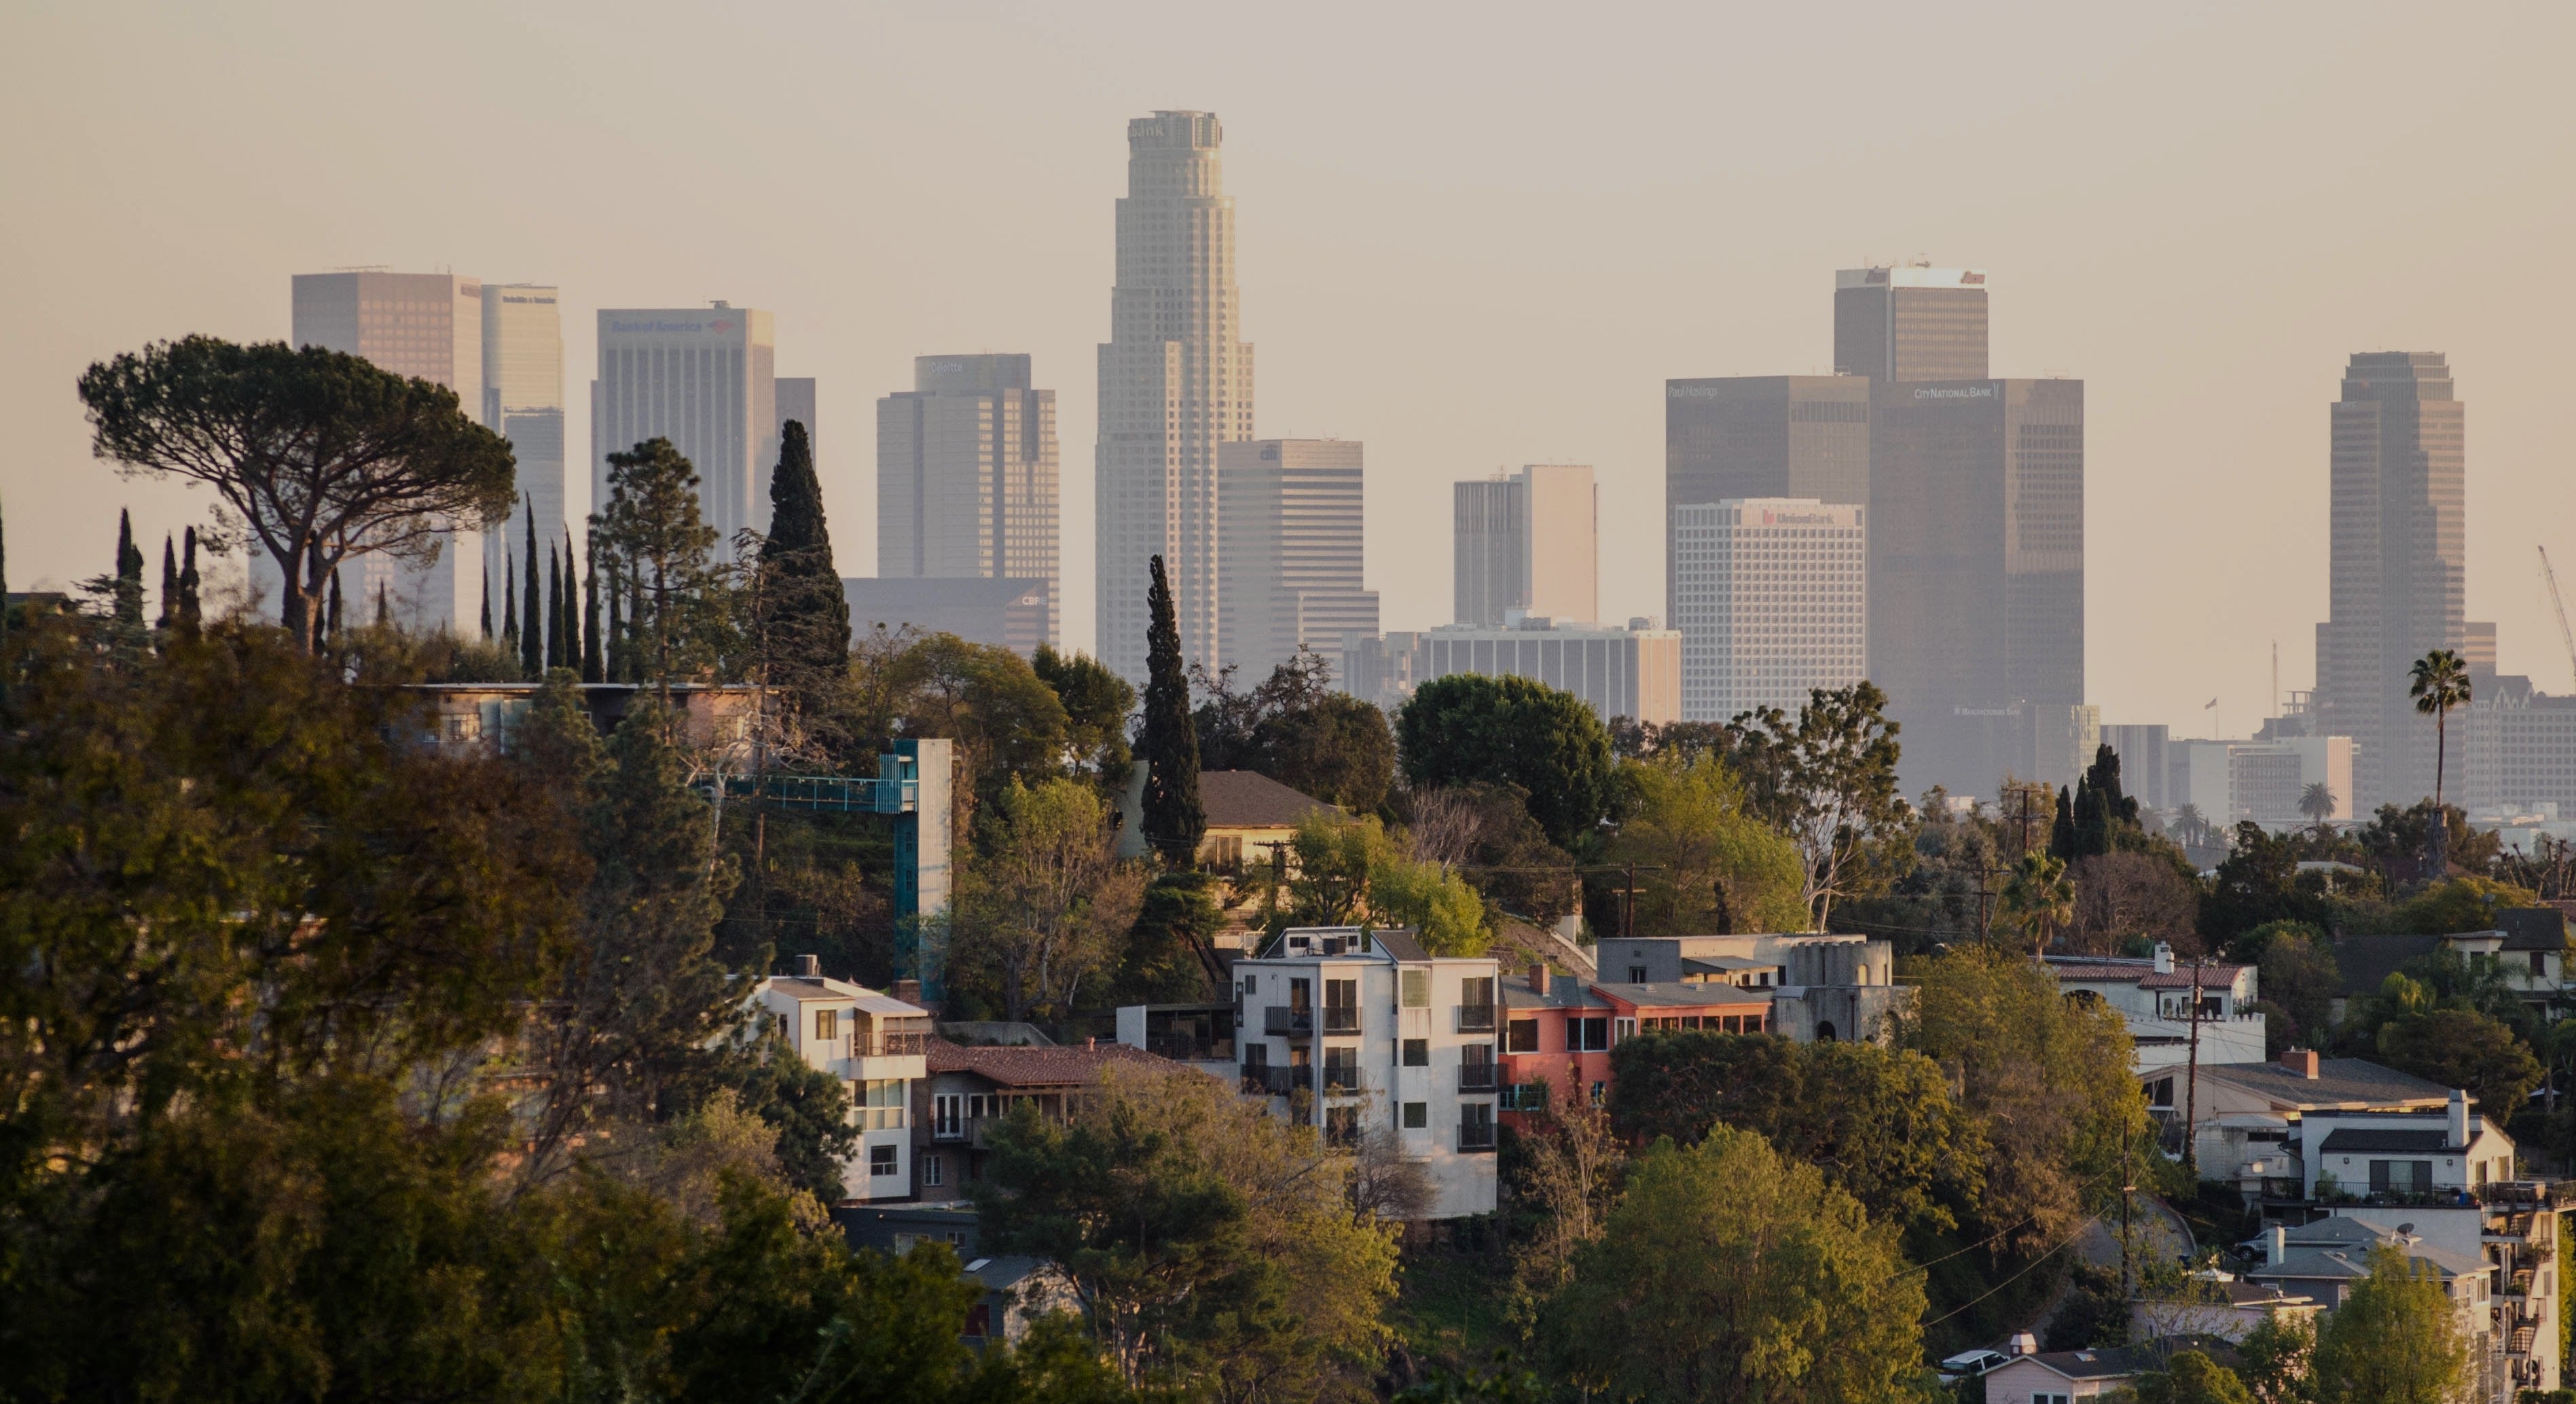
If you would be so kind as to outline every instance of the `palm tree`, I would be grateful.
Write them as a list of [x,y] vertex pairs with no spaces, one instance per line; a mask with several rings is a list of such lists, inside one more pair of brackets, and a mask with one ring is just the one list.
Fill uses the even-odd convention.
[[2057,929],[2073,919],[2075,892],[2064,861],[2046,852],[2034,851],[2024,855],[1999,893],[1998,914],[2033,939],[2036,953],[2045,953]]
[[2437,880],[2446,875],[2447,817],[2443,809],[2443,789],[2446,758],[2446,719],[2448,711],[2471,701],[2471,682],[2464,662],[2454,650],[2436,648],[2410,667],[2410,690],[2417,712],[2437,717],[2437,765],[2434,807],[2429,839],[2431,877]]
[[2328,824],[2338,803],[2338,798],[2324,781],[2309,782],[2304,788],[2297,807],[2316,824],[2318,837],[2322,840],[2330,834]]
[[2186,844],[2206,841],[2208,822],[2194,803],[2185,802],[2176,808],[2174,815],[2174,826]]

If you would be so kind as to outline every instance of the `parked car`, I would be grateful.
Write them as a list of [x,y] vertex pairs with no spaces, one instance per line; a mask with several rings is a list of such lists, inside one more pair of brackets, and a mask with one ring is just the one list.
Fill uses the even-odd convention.
[[1939,1362],[1939,1373],[1943,1383],[1954,1383],[1962,1379],[1977,1378],[2009,1362],[2012,1357],[1990,1348],[1965,1352],[1946,1358]]

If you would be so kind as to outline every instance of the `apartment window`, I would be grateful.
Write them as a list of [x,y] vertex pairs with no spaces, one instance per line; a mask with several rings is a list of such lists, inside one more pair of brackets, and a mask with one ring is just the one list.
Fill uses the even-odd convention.
[[1325,1032],[1330,1033],[1354,1033],[1359,1032],[1358,983],[1357,979],[1333,979],[1325,982]]
[[2544,977],[2546,973],[2545,964],[2545,952],[2535,950],[2528,953],[2529,974],[2535,977]]
[[1615,1041],[1624,1041],[1637,1033],[1638,1021],[1634,1018],[1619,1018],[1615,1020],[1614,1037]]
[[891,1144],[870,1147],[869,1158],[870,1174],[872,1178],[895,1176],[898,1172],[897,1158],[899,1149]]
[[1402,1040],[1401,1063],[1407,1067],[1427,1067],[1429,1063],[1429,1040],[1417,1038]]
[[858,1123],[863,1130],[899,1129],[907,1125],[909,1083],[906,1079],[869,1080],[859,1085],[859,1102]]
[[2147,1085],[2147,1099],[2150,1108],[2170,1110],[2174,1105],[2175,1080],[2171,1077],[2164,1077]]
[[1400,973],[1401,1005],[1408,1008],[1428,1008],[1430,1004],[1430,976],[1428,970],[1406,969]]
[[1507,1050],[1514,1053],[1538,1052],[1538,1021],[1534,1018],[1509,1020]]
[[824,1009],[816,1012],[814,1024],[816,1039],[824,1041],[830,1041],[838,1037],[838,1011],[834,1009]]
[[964,1098],[961,1094],[945,1093],[933,1096],[933,1136],[942,1138],[957,1137],[963,1135]]
[[1332,1144],[1346,1146],[1355,1144],[1359,1135],[1359,1108],[1345,1105],[1327,1108],[1325,1128],[1327,1141]]
[[2071,1395],[2060,1393],[2054,1393],[2034,1392],[2031,1397],[2033,1404],[2072,1404]]
[[1292,1010],[1305,1011],[1312,1009],[1312,981],[1304,978],[1290,978],[1289,983],[1289,1005]]
[[1645,967],[1641,965],[1630,965],[1628,969],[1628,983],[1647,983],[1647,972]]
[[1251,995],[1257,994],[1258,980],[1257,974],[1247,973],[1242,978],[1242,994]]
[[946,1156],[939,1154],[928,1154],[921,1159],[922,1181],[925,1186],[940,1186],[944,1184],[944,1177]]
[[2369,1163],[2369,1188],[2374,1192],[2425,1193],[2433,1188],[2430,1161],[2400,1161],[2374,1160]]
[[1428,1102],[1405,1102],[1401,1108],[1401,1121],[1404,1129],[1427,1129],[1428,1121]]
[[1360,1075],[1357,1049],[1352,1047],[1328,1047],[1325,1051],[1325,1077],[1327,1090],[1335,1091],[1356,1092],[1360,1087]]
[[1605,1017],[1568,1019],[1568,1051],[1606,1051],[1609,1045],[1609,1020]]
[[1591,1105],[1597,1108],[1602,1106],[1606,1099],[1606,1081],[1595,1080],[1591,1084],[1589,1093]]

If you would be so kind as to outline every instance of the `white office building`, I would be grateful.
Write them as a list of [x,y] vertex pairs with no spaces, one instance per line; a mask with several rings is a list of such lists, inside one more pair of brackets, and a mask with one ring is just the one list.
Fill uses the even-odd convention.
[[564,370],[558,288],[551,286],[483,284],[481,354],[483,369],[480,422],[511,441],[521,499],[509,527],[486,535],[480,566],[487,575],[471,584],[476,598],[474,619],[479,620],[484,583],[487,579],[494,630],[500,632],[506,583],[524,567],[524,544],[531,511],[541,554],[549,544],[561,551],[567,526]]
[[1454,561],[1455,621],[1463,625],[1497,627],[1516,613],[1585,620],[1598,618],[1598,491],[1590,465],[1532,464],[1513,474],[1454,483]]
[[1676,506],[1672,511],[1675,619],[1682,642],[1682,718],[1695,721],[1725,721],[1754,708],[1775,707],[1794,713],[1813,689],[1843,687],[1867,678],[1866,507],[1807,499],[1761,498]]
[[1055,615],[1059,593],[1059,465],[1054,391],[1033,386],[1031,357],[1025,354],[918,356],[913,390],[886,395],[877,402],[877,526],[879,578],[1043,582],[1040,643],[1053,644],[1061,638]]
[[1276,1114],[1310,1123],[1327,1137],[1347,1143],[1378,1129],[1391,1129],[1404,1156],[1423,1165],[1435,1193],[1430,1218],[1456,1218],[1491,1212],[1496,1206],[1497,964],[1492,958],[1431,956],[1408,933],[1342,928],[1291,928],[1262,953],[1232,966],[1241,1013],[1236,1038],[1238,1071],[1247,1095],[1265,1097]]
[[934,1032],[929,1010],[853,983],[822,977],[816,956],[798,957],[799,974],[764,978],[752,993],[753,1013],[779,1022],[791,1046],[813,1067],[843,1081],[851,1097],[850,1119],[860,1132],[860,1142],[844,1166],[844,1201],[904,1199],[912,1195],[912,1087],[927,1077],[926,1048]]
[[[1624,627],[1527,617],[1498,628],[1451,626],[1413,634],[1412,661],[1403,671],[1414,687],[1454,673],[1525,677],[1583,698],[1605,721],[1622,716],[1643,722],[1663,723],[1681,719],[1681,635],[1640,616]],[[1345,643],[1345,668],[1357,674],[1387,675],[1399,670],[1354,655],[1368,651],[1368,639],[1356,638]]]
[[1363,445],[1355,439],[1262,439],[1221,445],[1220,624],[1221,658],[1241,670],[1241,684],[1253,687],[1306,645],[1337,664],[1344,636],[1379,631],[1379,596],[1363,587]]
[[2172,806],[2191,804],[2208,821],[2227,827],[2248,819],[2276,831],[2315,823],[2299,806],[2310,784],[2324,784],[2336,802],[2326,818],[2335,823],[2355,819],[2356,753],[2353,739],[2345,736],[2292,736],[2271,740],[2176,740],[2165,745],[2168,768],[2164,792]]
[[699,309],[602,310],[598,314],[598,375],[592,386],[593,511],[604,510],[610,498],[608,455],[656,437],[667,438],[697,471],[703,520],[719,534],[718,555],[729,558],[737,531],[768,528],[769,477],[778,454],[773,317],[766,311],[734,308],[720,301]]

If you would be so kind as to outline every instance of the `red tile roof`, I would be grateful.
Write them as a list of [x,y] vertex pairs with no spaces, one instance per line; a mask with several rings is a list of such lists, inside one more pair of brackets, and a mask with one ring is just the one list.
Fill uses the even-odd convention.
[[933,1075],[949,1072],[971,1072],[1005,1087],[1075,1086],[1096,1082],[1104,1069],[1115,1064],[1148,1069],[1174,1069],[1180,1066],[1170,1060],[1120,1044],[1101,1044],[1094,1047],[968,1046],[934,1038],[925,1047],[926,1072]]

